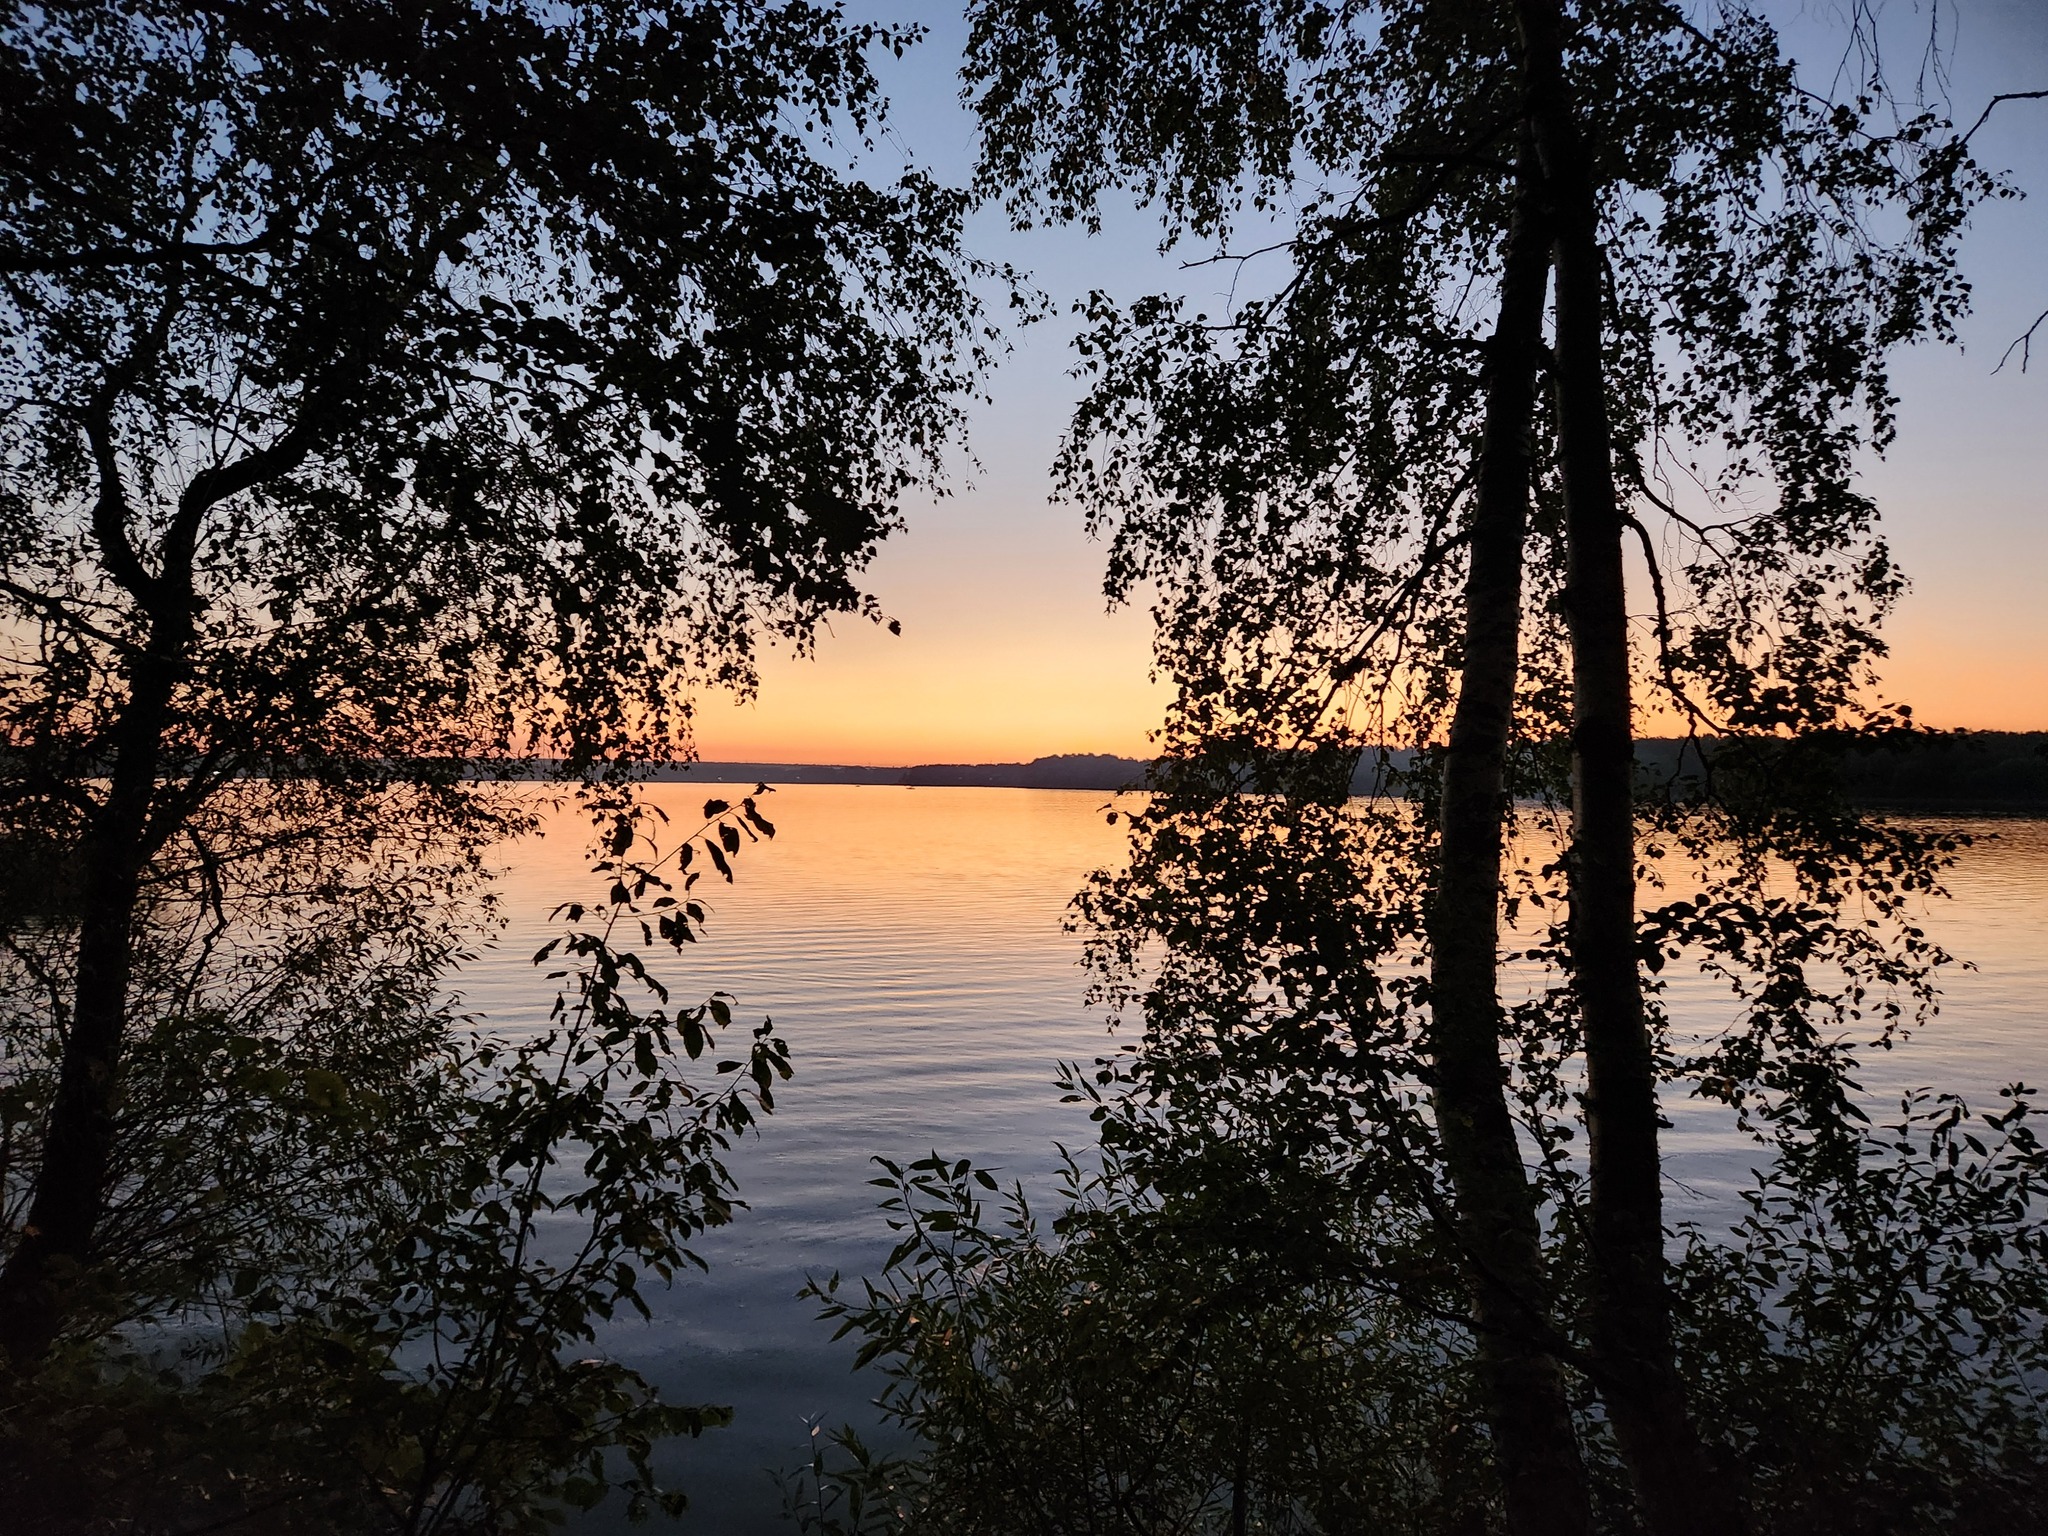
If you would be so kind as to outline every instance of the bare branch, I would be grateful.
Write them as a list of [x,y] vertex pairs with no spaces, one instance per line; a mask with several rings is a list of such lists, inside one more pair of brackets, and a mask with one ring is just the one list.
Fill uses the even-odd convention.
[[1264,255],[1291,248],[1299,242],[1292,237],[1244,252],[1220,251],[1206,257],[1181,261],[1181,270],[1190,270],[1220,264],[1243,264]]
[[2027,372],[2030,359],[2032,339],[2048,319],[2048,310],[2044,310],[2021,336],[2017,337],[2005,350],[1998,364],[1992,371],[1994,375],[2003,369],[2015,349],[2021,354],[2019,371],[2023,374]]
[[2048,99],[2048,88],[2030,91],[2001,93],[1991,98],[1970,130],[1962,135],[1957,143],[1966,146],[1977,131],[1982,128],[1998,105],[2011,101]]

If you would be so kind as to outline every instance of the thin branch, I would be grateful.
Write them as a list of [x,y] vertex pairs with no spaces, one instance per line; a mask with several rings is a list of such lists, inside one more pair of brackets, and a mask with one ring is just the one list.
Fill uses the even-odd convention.
[[2020,337],[2015,339],[2001,356],[2000,362],[1992,371],[1994,375],[2003,369],[2015,349],[2020,352],[2020,366],[2019,371],[2023,374],[2027,372],[2030,358],[2032,340],[2044,323],[2048,323],[2048,310],[2044,310]]
[[1966,147],[1974,134],[1982,128],[1998,105],[2010,101],[2048,99],[2048,88],[2030,91],[2001,93],[1992,97],[1970,130],[1961,136],[1957,143]]
[[1666,691],[1696,725],[1704,724],[1712,731],[1714,722],[1684,690],[1677,677],[1672,653],[1673,633],[1664,578],[1649,531],[1642,522],[1631,514],[1624,513],[1623,522],[1637,535],[1650,577],[1656,609],[1655,632],[1657,640],[1659,665]]
[[1290,237],[1252,250],[1243,252],[1221,251],[1206,257],[1181,261],[1180,266],[1182,270],[1190,270],[1218,264],[1235,264],[1242,265],[1261,256],[1290,248],[1299,243],[1299,237]]
[[68,628],[84,634],[124,654],[133,655],[143,648],[134,642],[115,635],[82,618],[68,606],[65,599],[36,591],[0,576],[0,592],[5,592],[25,604],[42,611],[50,618]]

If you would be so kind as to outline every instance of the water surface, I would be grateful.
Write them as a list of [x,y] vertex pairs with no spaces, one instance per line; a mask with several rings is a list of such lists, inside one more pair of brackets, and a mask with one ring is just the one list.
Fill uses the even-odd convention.
[[[1083,1010],[1079,939],[1062,931],[1066,905],[1091,869],[1120,856],[1124,834],[1104,819],[1110,796],[1096,792],[797,785],[761,802],[779,835],[741,851],[733,886],[709,877],[696,888],[711,908],[704,943],[651,964],[681,999],[720,988],[738,997],[735,1028],[768,1015],[791,1044],[795,1077],[777,1090],[777,1111],[730,1161],[749,1209],[734,1225],[694,1243],[711,1270],[678,1283],[651,1324],[624,1329],[607,1342],[680,1397],[733,1404],[737,1423],[683,1450],[696,1529],[726,1533],[786,1530],[766,1467],[791,1465],[803,1455],[807,1420],[866,1420],[874,1384],[849,1372],[850,1354],[795,1296],[807,1273],[873,1273],[890,1246],[875,1205],[873,1154],[909,1160],[936,1149],[1040,1184],[1055,1162],[1054,1139],[1085,1146],[1090,1127],[1052,1088],[1057,1062],[1096,1054],[1104,1029]],[[546,935],[551,906],[594,891],[583,860],[588,829],[569,811],[551,820],[547,834],[514,847],[502,891],[513,928],[459,979],[466,1003],[502,1029],[538,1024],[553,993],[527,961]],[[706,796],[733,788],[664,783],[647,791],[684,828]]]
[[[1124,833],[1104,820],[1111,798],[1100,792],[792,785],[763,802],[780,836],[742,851],[735,885],[700,883],[711,907],[707,942],[658,967],[680,997],[721,988],[739,997],[739,1022],[770,1015],[791,1045],[797,1075],[778,1092],[778,1110],[731,1161],[749,1208],[735,1225],[696,1244],[712,1267],[659,1298],[653,1323],[622,1328],[606,1342],[679,1397],[732,1404],[737,1423],[683,1449],[679,1468],[693,1501],[692,1528],[738,1536],[785,1529],[767,1470],[801,1458],[809,1421],[864,1420],[874,1384],[849,1372],[850,1355],[794,1296],[809,1272],[873,1273],[889,1247],[867,1182],[874,1153],[906,1161],[934,1149],[1046,1186],[1057,1139],[1085,1148],[1090,1126],[1051,1086],[1057,1062],[1097,1055],[1104,1026],[1081,1007],[1080,940],[1062,930],[1068,902],[1091,870],[1120,858]],[[2011,1079],[2048,1080],[2048,821],[1955,822],[1980,836],[1952,878],[1953,899],[1926,914],[1929,932],[1978,968],[1950,974],[1943,1016],[1928,1032],[1875,1063],[1866,1084],[1879,1093],[1922,1082],[1987,1099]],[[588,830],[569,812],[509,851],[503,891],[512,930],[459,978],[466,1002],[504,1030],[537,1025],[553,993],[528,962],[554,903],[593,894],[583,859]],[[1742,1181],[1749,1157],[1714,1109],[1671,1105],[1671,1216],[1710,1219]],[[1669,997],[1679,1026],[1710,1029],[1730,1012],[1724,990],[1681,980]],[[648,790],[681,829],[714,786],[666,783]]]

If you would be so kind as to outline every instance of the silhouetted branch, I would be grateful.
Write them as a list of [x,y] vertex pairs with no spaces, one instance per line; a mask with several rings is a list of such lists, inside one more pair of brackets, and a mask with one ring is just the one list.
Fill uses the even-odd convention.
[[1961,136],[1959,143],[1966,146],[1977,131],[1982,128],[1997,106],[2010,101],[2048,99],[2048,88],[2030,91],[2001,93],[1991,98],[1970,130]]
[[2030,359],[2031,344],[2035,335],[2048,320],[2048,310],[2044,310],[2021,336],[2017,337],[2002,354],[1999,364],[1991,371],[1995,374],[2002,370],[2016,348],[2020,354],[2020,372],[2026,373]]

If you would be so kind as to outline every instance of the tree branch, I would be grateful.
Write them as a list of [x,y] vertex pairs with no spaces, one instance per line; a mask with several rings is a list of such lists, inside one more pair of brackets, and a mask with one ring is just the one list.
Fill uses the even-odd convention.
[[2010,344],[2002,355],[1999,363],[1992,371],[1994,375],[2003,369],[2015,349],[2020,352],[2020,372],[2026,374],[2030,358],[2032,340],[2044,323],[2048,323],[2048,310],[2044,310],[2026,330]]
[[2011,101],[2048,99],[2048,88],[2028,91],[2000,93],[1991,98],[1972,127],[1957,142],[1965,148],[1976,132],[1982,128],[1998,105]]
[[132,655],[141,649],[135,642],[119,637],[82,618],[69,608],[64,599],[36,591],[6,578],[0,578],[0,592],[5,592],[25,604],[42,611],[50,618],[66,627],[84,634],[126,655]]
[[1623,522],[1637,535],[1650,578],[1656,610],[1655,628],[1658,650],[1659,668],[1667,694],[1682,708],[1694,725],[1715,729],[1714,722],[1684,690],[1677,678],[1671,652],[1673,633],[1664,578],[1649,531],[1641,521],[1631,513],[1623,512]]

